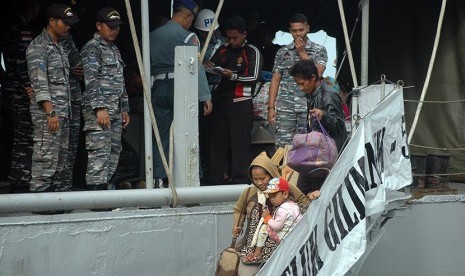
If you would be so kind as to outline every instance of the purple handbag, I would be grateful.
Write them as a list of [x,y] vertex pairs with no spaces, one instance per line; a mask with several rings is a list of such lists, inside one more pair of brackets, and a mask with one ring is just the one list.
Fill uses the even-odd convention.
[[338,156],[338,153],[336,145],[334,141],[329,135],[322,125],[320,121],[317,119],[321,132],[313,130],[309,133],[295,134],[293,140],[291,149],[288,153],[287,164],[289,167],[302,174],[310,174],[316,177],[323,177],[327,175],[334,164]]

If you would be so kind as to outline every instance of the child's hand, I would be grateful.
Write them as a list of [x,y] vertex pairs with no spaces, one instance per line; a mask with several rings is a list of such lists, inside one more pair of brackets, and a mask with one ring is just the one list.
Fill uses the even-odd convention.
[[237,238],[240,234],[242,229],[240,228],[242,227],[236,226],[233,228],[232,234],[233,238]]
[[307,195],[308,199],[311,201],[315,199],[318,199],[320,196],[320,192],[321,191],[317,190],[312,192],[308,194]]
[[267,209],[264,209],[262,213],[262,217],[265,218],[270,215],[270,211],[266,208]]

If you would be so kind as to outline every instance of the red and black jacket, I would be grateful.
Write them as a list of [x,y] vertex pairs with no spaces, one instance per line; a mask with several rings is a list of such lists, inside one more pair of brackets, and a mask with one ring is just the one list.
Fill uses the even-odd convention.
[[258,49],[254,46],[245,41],[241,47],[237,48],[233,48],[227,43],[221,46],[215,53],[210,60],[217,66],[233,71],[235,75],[233,79],[223,77],[214,95],[214,100],[218,100],[222,102],[235,102],[252,99],[256,83],[259,80],[263,64],[263,59]]

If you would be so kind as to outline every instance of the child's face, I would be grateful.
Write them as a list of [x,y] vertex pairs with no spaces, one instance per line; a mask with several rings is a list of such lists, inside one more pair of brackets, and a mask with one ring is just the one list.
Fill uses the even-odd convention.
[[264,168],[256,167],[251,170],[252,179],[253,183],[256,187],[262,191],[266,190],[268,184],[271,179],[271,177]]
[[268,194],[268,198],[270,202],[271,202],[273,206],[279,206],[288,199],[288,192],[284,191],[279,191],[277,192]]

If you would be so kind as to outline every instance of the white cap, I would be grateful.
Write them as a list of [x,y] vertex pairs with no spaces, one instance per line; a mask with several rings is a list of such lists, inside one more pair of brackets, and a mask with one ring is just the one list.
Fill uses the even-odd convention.
[[[201,9],[197,15],[195,22],[195,28],[202,31],[209,31],[211,26],[213,23],[215,15],[213,11],[208,9]],[[215,27],[215,31],[219,26],[218,23]]]

